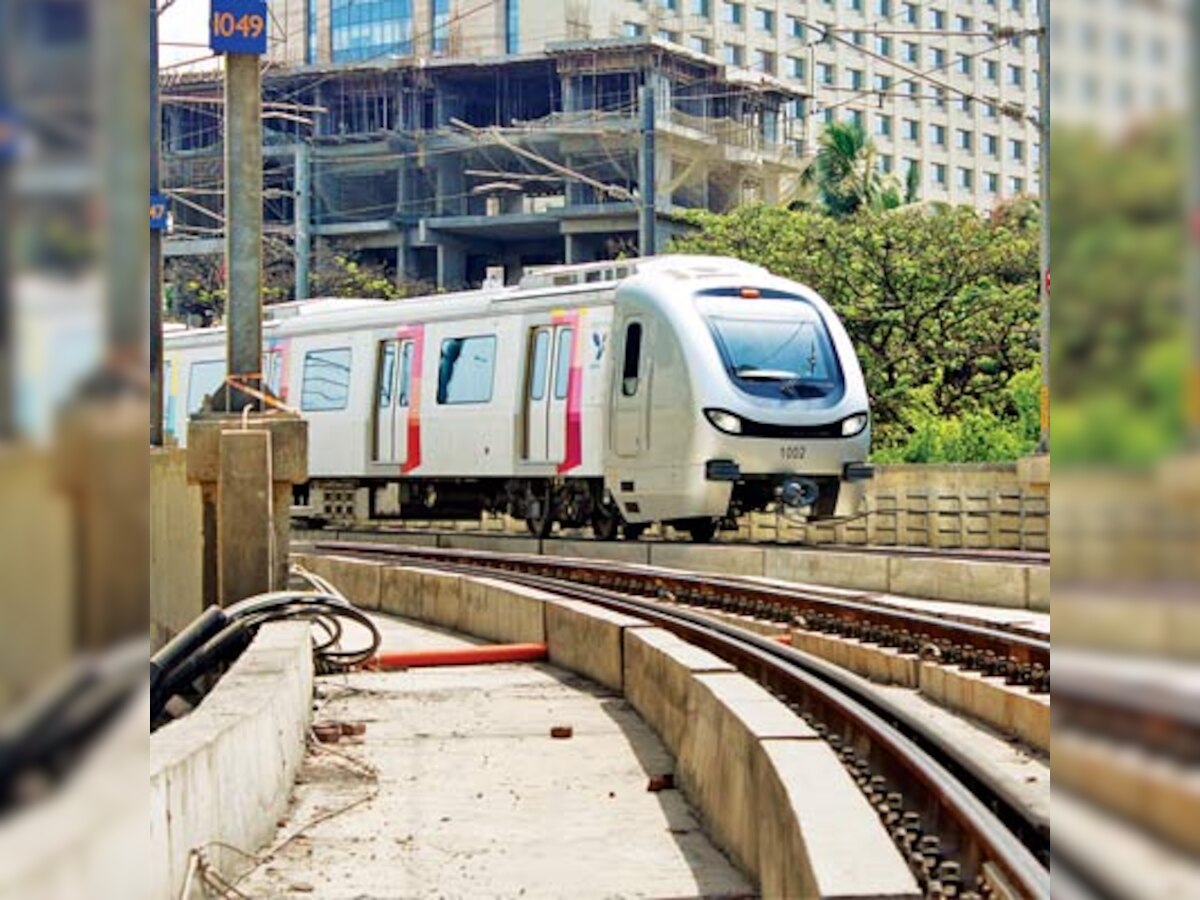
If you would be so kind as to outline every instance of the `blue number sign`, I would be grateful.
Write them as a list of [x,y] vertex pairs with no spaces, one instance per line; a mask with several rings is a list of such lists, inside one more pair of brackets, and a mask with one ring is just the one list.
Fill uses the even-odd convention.
[[169,217],[168,212],[168,198],[162,194],[150,194],[150,231],[163,232],[168,230]]
[[210,20],[210,48],[216,53],[263,55],[267,52],[267,3],[263,0],[212,0]]

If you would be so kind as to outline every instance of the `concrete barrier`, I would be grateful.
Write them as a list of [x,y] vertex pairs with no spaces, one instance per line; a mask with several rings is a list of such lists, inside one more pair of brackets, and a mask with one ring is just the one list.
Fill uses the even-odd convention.
[[650,549],[650,565],[723,575],[748,576],[764,576],[765,547],[722,546],[693,546],[667,543],[649,544]]
[[200,487],[188,483],[186,450],[178,449],[153,449],[150,454],[150,527],[151,639],[155,648],[163,645],[203,612],[203,513]]
[[889,591],[894,594],[955,602],[965,602],[1021,609],[1028,608],[1028,567],[1016,565],[914,557],[890,557],[889,562]]
[[310,628],[302,622],[265,625],[247,649],[193,714],[160,728],[150,739],[150,838],[151,897],[180,897],[192,850],[206,847],[211,861],[224,871],[236,871],[245,859],[215,844],[216,840],[253,853],[271,838],[286,808],[290,790],[305,749],[305,737],[311,718],[313,675]]
[[580,540],[543,541],[541,551],[545,555],[550,555],[588,559],[603,559],[621,562],[646,565],[650,564],[651,544],[643,542],[608,542]]
[[884,593],[890,590],[888,563],[887,557],[863,553],[824,552],[781,548],[771,548],[766,551],[764,575],[768,577],[788,581],[849,589]]
[[463,608],[461,617],[462,631],[490,640],[502,643],[547,643],[545,607],[555,598],[543,592],[486,578],[469,578],[463,580],[462,591]]
[[560,600],[545,606],[545,627],[550,659],[552,663],[577,672],[615,691],[623,692],[624,678],[624,630],[650,626],[643,620],[607,610],[582,601]]

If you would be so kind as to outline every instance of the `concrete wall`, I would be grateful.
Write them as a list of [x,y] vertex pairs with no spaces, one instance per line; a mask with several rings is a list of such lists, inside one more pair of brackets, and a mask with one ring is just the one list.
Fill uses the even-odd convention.
[[676,759],[677,780],[704,819],[710,836],[760,884],[763,897],[919,898],[919,889],[878,817],[832,749],[780,701],[722,660],[643,620],[501,582],[347,558],[297,554],[295,561],[329,579],[354,602],[498,641],[546,641],[551,661],[622,693],[658,734]]
[[[305,751],[305,738],[311,719],[313,673],[310,628],[307,623],[281,623],[264,626],[249,647],[193,714],[162,727],[150,737],[150,843],[151,895],[157,898],[178,898],[185,880],[191,851],[206,847],[210,861],[225,873],[237,871],[246,859],[209,844],[219,840],[247,852],[256,852],[276,832],[276,823],[286,809],[292,783]],[[199,886],[185,900],[200,900]]]
[[154,648],[159,647],[196,617],[203,610],[202,555],[203,551],[202,512],[200,488],[187,482],[186,451],[178,448],[151,450],[151,537],[150,556],[151,598],[151,636]]

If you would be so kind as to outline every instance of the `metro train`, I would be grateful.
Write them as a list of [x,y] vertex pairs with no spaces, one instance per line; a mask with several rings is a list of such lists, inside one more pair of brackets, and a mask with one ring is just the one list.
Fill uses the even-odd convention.
[[[775,508],[817,519],[854,512],[859,483],[871,477],[869,400],[858,360],[843,325],[825,301],[809,288],[735,259],[664,255],[645,259],[531,269],[518,284],[402,301],[314,300],[268,308],[264,331],[263,377],[267,388],[309,420],[310,483],[296,501],[302,513],[322,515],[312,496],[340,489],[366,499],[357,517],[450,520],[497,512],[524,519],[533,535],[547,536],[555,526],[592,529],[599,539],[635,539],[654,523],[669,524],[704,542],[744,513]],[[171,330],[165,340],[166,431],[184,444],[186,416],[198,411],[225,378],[224,328]]]

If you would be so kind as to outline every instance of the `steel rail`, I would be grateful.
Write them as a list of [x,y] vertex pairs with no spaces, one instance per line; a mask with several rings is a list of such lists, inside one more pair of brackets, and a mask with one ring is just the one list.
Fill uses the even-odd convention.
[[[650,621],[723,658],[764,685],[812,723],[833,746],[840,748],[843,761],[861,775],[860,763],[884,777],[890,786],[903,786],[903,796],[922,810],[921,824],[937,833],[941,856],[959,861],[966,876],[999,875],[1024,898],[1050,898],[1050,837],[1048,820],[1022,803],[1013,788],[960,749],[947,744],[932,728],[873,690],[868,682],[810,655],[755,634],[696,613],[592,585],[582,585],[543,574],[495,569],[469,557],[437,560],[439,569],[466,574],[486,572],[489,576],[575,598]],[[317,549],[371,558],[385,557],[428,564],[430,556],[424,548],[369,545],[323,545]]]

